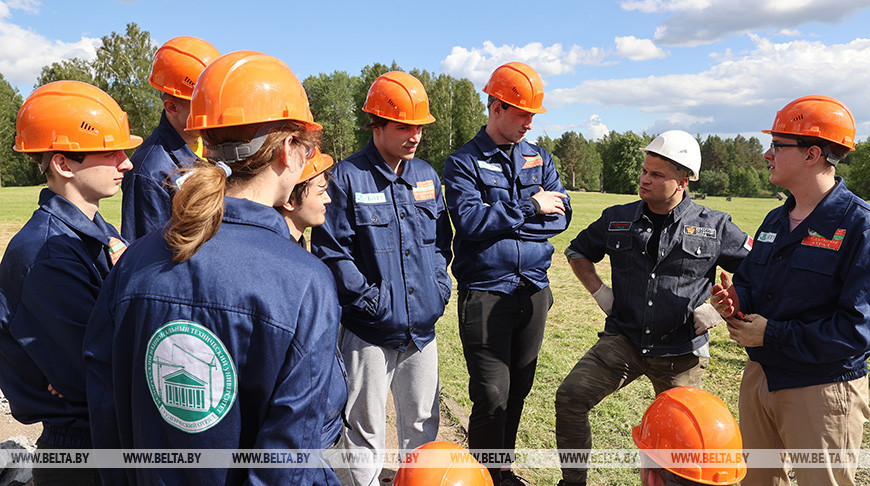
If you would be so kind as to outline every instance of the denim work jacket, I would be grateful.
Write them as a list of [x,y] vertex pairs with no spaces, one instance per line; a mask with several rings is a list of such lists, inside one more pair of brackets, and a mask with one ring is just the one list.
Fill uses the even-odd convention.
[[701,206],[684,196],[683,201],[667,216],[662,229],[655,263],[647,254],[647,244],[653,231],[652,221],[643,213],[644,201],[638,201],[605,209],[600,218],[578,234],[568,249],[594,262],[601,261],[606,254],[610,257],[614,301],[612,313],[605,321],[605,332],[622,334],[629,338],[641,353],[648,356],[675,356],[690,353],[708,343],[709,333],[695,336],[693,312],[709,298],[709,292],[716,276],[717,265],[733,273],[747,254],[752,240],[731,221],[730,215]]

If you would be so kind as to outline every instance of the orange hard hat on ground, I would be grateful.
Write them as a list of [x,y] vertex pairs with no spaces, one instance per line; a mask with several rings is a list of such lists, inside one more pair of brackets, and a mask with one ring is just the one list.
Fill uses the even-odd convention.
[[417,448],[408,455],[394,478],[394,485],[399,486],[493,486],[492,479],[487,469],[478,463],[471,454],[459,445],[444,441],[433,441]]
[[401,71],[392,71],[379,76],[373,83],[368,92],[366,100],[362,110],[388,120],[413,125],[420,125],[434,123],[435,119],[429,111],[429,101],[425,90],[422,84],[416,77]]
[[322,153],[321,152],[319,147],[315,147],[311,157],[307,159],[301,175],[297,184],[307,182],[330,168],[334,163],[333,159],[330,155]]
[[87,152],[124,150],[138,147],[143,138],[130,134],[127,115],[113,98],[97,87],[79,81],[57,81],[39,87],[26,99],[18,112],[14,150],[20,152],[41,152],[52,151]]
[[194,37],[181,36],[169,40],[158,49],[154,58],[151,73],[148,80],[149,84],[159,90],[179,98],[190,99],[197,79],[205,67],[220,56],[219,51],[207,41]]
[[536,114],[543,113],[547,111],[542,105],[544,93],[543,88],[543,81],[536,71],[526,64],[519,62],[510,62],[497,68],[491,76],[483,91],[488,94],[519,109]]
[[274,57],[254,51],[238,51],[220,57],[209,65],[201,74],[192,93],[190,110],[186,130],[199,130],[285,120],[301,122],[311,130],[321,130],[322,126],[314,122],[306,93],[300,81],[285,63]]
[[856,127],[854,118],[850,110],[840,101],[832,97],[821,95],[812,95],[799,98],[789,103],[777,113],[773,126],[770,130],[763,130],[764,133],[803,136],[823,139],[853,150],[855,146],[855,139]]
[[[737,422],[723,401],[710,393],[694,387],[676,387],[661,393],[645,412],[641,424],[633,428],[632,435],[635,443],[646,455],[660,466],[681,477],[706,485],[731,485],[739,482],[746,476],[746,464],[739,454],[743,447],[742,438]],[[704,465],[698,464],[684,464],[674,465],[668,455],[671,450],[686,451],[713,451],[734,450],[729,463]]]

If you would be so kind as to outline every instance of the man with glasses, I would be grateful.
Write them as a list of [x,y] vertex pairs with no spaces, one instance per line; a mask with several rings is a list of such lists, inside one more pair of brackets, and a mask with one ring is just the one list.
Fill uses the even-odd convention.
[[[786,203],[767,214],[756,235],[754,247],[734,275],[733,283],[723,274],[721,283],[712,289],[714,306],[727,321],[730,337],[748,350],[748,359],[741,384],[739,402],[740,424],[746,449],[805,449],[819,452],[861,449],[863,425],[870,416],[866,360],[870,354],[870,206],[847,189],[842,178],[835,176],[835,166],[854,147],[855,121],[850,111],[838,100],[823,95],[800,97],[779,111],[770,130],[773,142],[765,154],[772,183],[791,191]],[[855,485],[856,464],[826,464],[822,467],[795,468],[795,477],[800,485]],[[743,485],[789,485],[789,479],[784,469],[750,469]]]

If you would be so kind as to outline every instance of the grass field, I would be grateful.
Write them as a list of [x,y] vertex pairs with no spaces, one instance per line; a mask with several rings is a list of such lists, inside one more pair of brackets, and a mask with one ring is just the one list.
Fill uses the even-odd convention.
[[[597,339],[597,334],[603,327],[604,315],[573,274],[562,253],[577,233],[599,217],[605,207],[635,200],[637,196],[591,193],[571,193],[574,218],[569,229],[552,240],[555,250],[552,266],[549,273],[555,302],[550,312],[543,346],[538,363],[536,382],[531,394],[527,399],[518,441],[518,448],[555,449],[553,401],[557,387],[576,362]],[[632,427],[638,424],[645,409],[654,398],[652,388],[647,378],[642,378],[604,400],[591,414],[594,447],[600,449],[634,448],[630,433]],[[704,388],[723,399],[736,416],[739,383],[746,356],[744,350],[728,339],[725,325],[713,329],[710,347],[712,358],[704,379]],[[467,374],[457,330],[456,289],[443,318],[437,325],[442,393],[450,396],[469,412],[471,407],[467,395]],[[36,206],[39,188],[0,188],[0,249],[5,249],[8,240],[26,221]],[[698,202],[714,209],[730,212],[735,223],[748,233],[753,234],[767,212],[781,203],[774,199],[735,199],[731,201],[714,197]],[[589,485],[615,485],[637,484],[637,471],[629,469],[606,469],[590,471]],[[554,485],[561,476],[556,468],[519,472],[537,485]],[[101,212],[107,221],[117,226],[120,221],[120,194],[102,203]],[[607,259],[596,266],[602,278],[609,283],[610,275]],[[867,470],[860,470],[858,484],[870,484],[870,475]],[[867,431],[865,427],[864,449],[868,447]]]

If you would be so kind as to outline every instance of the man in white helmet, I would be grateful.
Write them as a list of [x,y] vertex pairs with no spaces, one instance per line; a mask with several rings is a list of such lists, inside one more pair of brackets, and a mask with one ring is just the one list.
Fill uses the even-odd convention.
[[[656,393],[678,386],[700,386],[702,376],[709,359],[708,330],[724,320],[706,300],[715,277],[717,265],[733,273],[751,247],[751,239],[732,222],[729,215],[696,204],[687,197],[686,190],[690,180],[697,180],[701,162],[700,149],[694,137],[684,131],[672,130],[658,136],[642,151],[646,154],[639,183],[639,201],[605,209],[600,218],[578,234],[565,252],[573,271],[606,314],[605,327],[597,342],[577,363],[558,389],[555,402],[557,444],[559,449],[591,449],[592,444],[588,413],[600,401],[642,375],[649,377]],[[586,485],[586,468],[564,468],[561,486]],[[612,269],[612,289],[601,281],[593,265],[605,256],[609,256]]]

